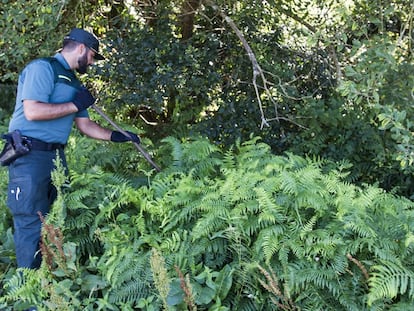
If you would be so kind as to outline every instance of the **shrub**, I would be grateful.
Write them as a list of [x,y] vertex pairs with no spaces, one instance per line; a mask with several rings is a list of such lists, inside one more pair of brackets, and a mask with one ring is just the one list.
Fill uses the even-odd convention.
[[[63,248],[66,260],[55,260],[53,265],[45,265],[36,273],[24,273],[28,280],[24,285],[15,277],[4,277],[3,306],[11,305],[18,299],[29,302],[43,301],[43,307],[63,303],[73,309],[116,310],[160,310],[164,304],[169,310],[182,310],[188,307],[213,310],[278,310],[383,310],[403,308],[413,302],[414,282],[412,252],[413,203],[374,186],[359,187],[344,181],[348,173],[342,165],[316,159],[308,159],[290,154],[283,156],[272,155],[269,146],[254,138],[225,152],[201,138],[182,142],[169,136],[160,150],[163,171],[155,175],[150,171],[145,171],[146,178],[140,179],[118,176],[100,169],[97,161],[91,168],[86,161],[74,170],[70,188],[54,206],[54,213],[67,213],[63,229]],[[45,283],[40,292],[32,290]],[[170,293],[165,296],[167,283]]]

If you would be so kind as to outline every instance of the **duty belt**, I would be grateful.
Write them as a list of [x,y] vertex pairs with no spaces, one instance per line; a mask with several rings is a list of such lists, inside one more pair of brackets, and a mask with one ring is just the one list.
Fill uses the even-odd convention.
[[64,149],[65,145],[64,144],[56,143],[48,143],[38,139],[30,137],[24,136],[22,136],[22,139],[27,142],[27,143],[30,147],[31,150],[46,151],[52,151],[58,149]]

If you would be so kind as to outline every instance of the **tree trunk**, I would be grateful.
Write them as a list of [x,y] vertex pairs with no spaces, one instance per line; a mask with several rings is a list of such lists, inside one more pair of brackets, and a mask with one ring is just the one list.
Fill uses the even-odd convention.
[[181,24],[181,30],[182,38],[184,41],[189,39],[191,38],[193,34],[194,24],[194,18],[196,10],[198,9],[202,1],[198,0],[185,0],[182,7]]

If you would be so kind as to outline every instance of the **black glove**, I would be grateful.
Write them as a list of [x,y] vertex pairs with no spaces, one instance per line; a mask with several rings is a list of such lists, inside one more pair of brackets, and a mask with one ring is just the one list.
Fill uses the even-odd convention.
[[94,104],[96,100],[92,95],[87,88],[83,87],[76,94],[74,100],[73,98],[73,102],[78,109],[78,111],[86,110],[89,107]]
[[129,134],[130,137],[125,136],[125,135],[118,131],[113,131],[111,135],[111,141],[116,142],[124,142],[131,141],[139,144],[140,142],[140,138],[135,134],[129,131],[125,131]]

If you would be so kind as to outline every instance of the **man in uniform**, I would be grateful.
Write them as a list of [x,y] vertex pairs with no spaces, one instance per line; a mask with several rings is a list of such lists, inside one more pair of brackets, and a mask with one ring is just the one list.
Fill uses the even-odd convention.
[[[56,190],[51,182],[51,172],[54,168],[54,162],[57,152],[66,168],[64,149],[74,122],[80,132],[92,138],[97,139],[118,142],[134,141],[140,143],[138,136],[130,132],[128,137],[117,131],[112,131],[102,127],[90,119],[87,110],[96,100],[87,89],[81,85],[74,72],[85,73],[88,67],[96,61],[105,59],[99,52],[99,42],[93,34],[82,29],[75,28],[64,38],[62,49],[52,58],[36,59],[26,66],[19,77],[15,109],[9,124],[9,131],[19,130],[22,138],[30,147],[30,152],[14,160],[9,166],[9,180],[7,204],[12,213],[14,225],[14,237],[18,267],[23,267],[37,269],[41,263],[41,255],[39,251],[39,244],[41,232],[41,223],[38,212],[44,215],[48,214],[51,205],[56,197]],[[59,69],[59,74],[56,80],[56,65]]]

